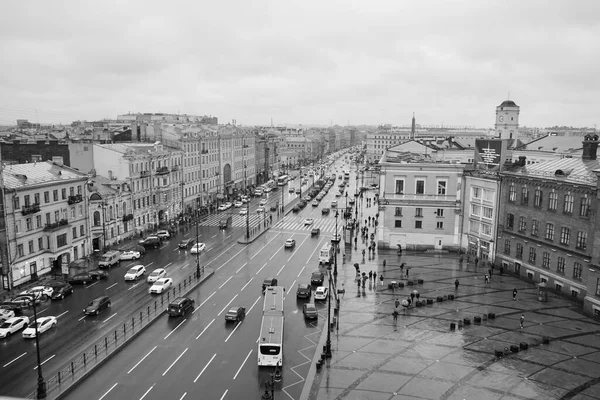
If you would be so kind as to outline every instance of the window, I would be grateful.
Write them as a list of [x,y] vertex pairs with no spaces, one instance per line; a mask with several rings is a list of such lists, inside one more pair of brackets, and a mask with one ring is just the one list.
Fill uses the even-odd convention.
[[492,225],[484,223],[482,223],[481,226],[481,233],[484,235],[492,237]]
[[422,221],[415,221],[415,228],[418,229],[422,229]]
[[75,227],[73,227],[72,230],[73,239],[76,239],[77,237],[77,228]]
[[581,280],[582,274],[582,264],[578,262],[574,262],[573,269],[573,278],[579,280]]
[[57,222],[60,220],[60,213],[58,210],[54,212],[54,221]]
[[44,246],[43,248],[43,238],[39,237],[41,238],[38,238],[38,248],[40,251],[43,250]]
[[570,229],[566,227],[562,227],[561,230],[560,243],[565,245],[569,245],[570,241]]
[[67,245],[67,235],[65,232],[64,234],[58,235],[57,236],[57,247],[62,247]]
[[565,213],[569,213],[569,214],[573,212],[573,195],[572,195],[569,193],[567,193],[564,197],[564,201],[563,212]]
[[472,204],[471,205],[471,214],[474,216],[480,216],[481,214],[482,208],[480,205]]
[[519,232],[523,232],[526,231],[527,224],[526,219],[526,217],[522,216],[520,217],[519,218]]
[[584,250],[587,248],[587,232],[578,231],[577,236],[576,248]]
[[415,193],[418,194],[424,194],[425,190],[425,180],[416,180],[416,186]]
[[534,219],[533,221],[532,219],[532,226],[531,235],[534,236],[538,236],[539,234],[539,221]]
[[76,209],[75,207],[71,207],[70,210],[71,219],[75,219],[76,217]]
[[25,195],[24,198],[24,205],[25,207],[29,207],[30,205],[30,197],[29,195]]
[[558,195],[556,192],[552,191],[549,196],[549,200],[548,207],[549,210],[556,211],[557,209]]
[[516,257],[520,259],[522,259],[523,251],[523,245],[519,243],[517,243],[516,250]]
[[395,183],[395,194],[404,194],[404,180],[396,180]]
[[62,188],[61,191],[61,196],[62,200],[66,200],[67,198],[67,192],[66,188]]
[[395,214],[393,215],[398,216],[402,216],[402,207],[395,207]]
[[34,196],[34,204],[38,204],[39,206],[40,202],[40,197],[39,193],[35,193]]
[[505,239],[504,248],[504,252],[506,255],[510,255],[511,251],[511,243],[510,239]]
[[42,226],[42,220],[41,215],[37,215],[36,218],[36,228],[41,228]]
[[444,209],[438,208],[436,212],[438,218],[439,217],[444,217]]
[[521,203],[522,205],[526,205],[528,204],[529,196],[529,192],[526,186],[523,186],[521,192]]
[[69,190],[69,194],[70,196],[74,196],[74,187],[70,187]]
[[563,274],[564,276],[565,270],[565,258],[563,257],[558,257],[557,264],[557,273]]
[[17,210],[21,208],[20,205],[20,199],[19,197],[15,197],[13,201],[14,209]]
[[597,278],[596,290],[595,294],[597,295],[595,296],[600,296],[600,278]]
[[53,190],[53,201],[58,201],[59,199],[58,194],[58,190]]
[[84,225],[81,225],[80,228],[80,236],[84,236],[85,234],[85,230]]
[[511,202],[515,202],[516,200],[516,189],[514,184],[511,184],[509,188],[509,201]]
[[508,213],[507,216],[506,228],[509,230],[513,230],[514,228],[514,215],[510,213]]
[[546,225],[545,238],[547,240],[553,240],[554,238],[554,224],[550,223],[547,223]]
[[543,260],[542,267],[546,269],[549,269],[550,267],[550,253],[546,252],[543,252]]
[[29,231],[33,229],[33,225],[32,218],[26,218],[26,230]]
[[472,187],[471,197],[475,199],[479,199],[482,197],[481,192],[481,188],[476,187]]
[[30,254],[35,252],[34,247],[34,241],[32,240],[31,239],[28,243],[28,248],[29,254]]
[[415,217],[423,217],[423,208],[415,208]]
[[437,186],[437,194],[440,195],[446,195],[446,190],[447,182],[445,181],[438,181]]
[[51,222],[51,218],[50,213],[46,213],[46,224],[48,224],[48,226]]
[[539,188],[537,188],[534,193],[534,206],[536,207],[540,207],[542,206],[543,198],[543,191]]
[[439,229],[443,229],[443,226],[444,222],[442,221],[438,221],[436,224],[436,228]]
[[529,263],[534,264],[536,263],[536,250],[534,247],[530,247],[529,250]]
[[591,202],[587,195],[581,198],[579,215],[582,217],[588,217],[589,215],[590,208]]
[[493,217],[493,209],[489,207],[483,207],[483,217],[488,219],[492,219]]
[[17,256],[19,257],[23,257],[24,255],[24,253],[23,244],[18,244],[17,247]]
[[402,226],[402,220],[395,220],[395,228],[401,228]]
[[44,194],[44,200],[45,204],[49,203],[50,202],[50,198],[49,191],[45,191]]

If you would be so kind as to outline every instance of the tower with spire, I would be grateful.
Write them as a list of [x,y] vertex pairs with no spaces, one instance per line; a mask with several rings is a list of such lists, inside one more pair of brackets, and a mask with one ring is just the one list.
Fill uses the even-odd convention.
[[513,100],[506,100],[496,107],[496,113],[495,130],[498,138],[503,139],[518,139],[519,118],[520,108]]
[[411,128],[411,133],[410,138],[411,140],[415,140],[416,132],[416,126],[415,113],[413,112]]

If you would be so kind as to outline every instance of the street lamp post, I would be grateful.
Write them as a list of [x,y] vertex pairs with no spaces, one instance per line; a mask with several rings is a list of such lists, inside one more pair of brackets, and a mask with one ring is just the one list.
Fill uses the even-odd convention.
[[327,332],[326,349],[325,356],[326,358],[330,358],[332,357],[331,346],[331,282],[332,278],[331,277],[331,273],[329,273],[328,280],[329,280],[328,285],[328,311]]
[[336,231],[335,235],[335,239],[334,250],[335,251],[334,258],[334,273],[333,271],[334,276],[338,276],[337,265],[337,257],[339,246],[339,242],[341,239],[338,232],[338,219],[339,213],[336,209],[335,217],[336,225],[335,231]]
[[[270,376],[270,381],[265,381],[265,393],[260,397],[264,400],[273,400],[275,399],[274,395],[275,383],[280,382],[282,378],[280,370],[280,362],[278,362],[274,372],[269,374]],[[269,392],[270,389],[270,394]]]
[[[200,253],[198,248],[196,254],[196,271],[197,279],[201,278],[200,277],[200,264],[199,257]],[[200,243],[199,242],[199,217],[196,217],[196,244]]]
[[[284,186],[282,186],[281,189],[281,217],[283,217],[284,211]],[[289,181],[289,178],[288,179]]]
[[247,200],[246,204],[246,232],[247,240],[251,239],[250,238],[249,222],[250,208],[250,199],[249,197],[245,199]]
[[106,204],[103,202],[98,206],[102,209],[102,213],[103,219],[102,218],[103,236],[103,252],[106,248],[106,228],[105,224],[106,218],[106,213],[105,208]]
[[47,397],[46,388],[46,384],[42,372],[42,368],[40,351],[39,340],[39,334],[37,324],[37,310],[35,294],[34,296],[30,296],[33,306],[34,318],[35,340],[36,345],[37,367],[38,375],[37,382],[37,386],[36,399],[43,399]]

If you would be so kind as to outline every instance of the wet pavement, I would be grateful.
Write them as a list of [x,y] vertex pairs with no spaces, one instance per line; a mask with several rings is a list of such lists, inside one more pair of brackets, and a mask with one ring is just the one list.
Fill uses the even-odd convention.
[[[459,262],[457,255],[446,253],[404,253],[400,258],[395,251],[381,251],[363,261],[361,251],[365,246],[359,242],[358,249],[346,250],[346,262],[338,261],[338,289],[344,286],[346,291],[341,300],[338,330],[331,331],[332,358],[325,361],[320,371],[316,371],[314,359],[308,381],[314,373],[313,385],[304,389],[303,398],[323,400],[344,399],[474,399],[574,399],[583,400],[600,399],[600,324],[585,316],[569,300],[549,294],[547,303],[539,301],[537,287],[510,276],[494,274],[489,285],[484,282],[485,269]],[[383,287],[368,280],[364,289],[356,284],[354,262],[359,262],[361,271],[374,271],[385,276]],[[421,300],[434,299],[432,304],[404,309],[400,304],[398,320],[394,322],[395,301],[409,298],[412,290],[418,290]],[[398,267],[403,262],[410,268],[409,276],[415,285],[407,286],[406,270]],[[389,289],[388,285],[392,280],[405,283],[404,288]],[[529,348],[513,353],[510,349],[511,344],[518,347],[525,342]],[[437,296],[454,295],[454,300],[437,301]],[[465,318],[470,318],[470,325],[458,326]],[[326,332],[319,343],[319,350],[325,344]],[[512,295],[514,288],[519,292],[515,301]],[[495,313],[495,319],[487,318],[487,313]],[[452,321],[457,325],[454,331],[449,328]],[[523,329],[519,328],[522,314],[524,318]],[[457,290],[453,284],[457,278],[460,284]],[[496,357],[496,349],[502,353],[502,358]],[[475,317],[481,317],[481,323],[475,323]],[[373,207],[367,212],[371,215],[376,211]],[[550,340],[544,345],[544,337]],[[386,269],[382,264],[386,259]]]

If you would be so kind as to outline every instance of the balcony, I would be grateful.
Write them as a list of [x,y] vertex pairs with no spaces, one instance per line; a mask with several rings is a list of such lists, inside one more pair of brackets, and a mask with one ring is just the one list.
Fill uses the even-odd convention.
[[201,154],[208,154],[208,150],[203,150],[202,149]]
[[170,173],[169,168],[166,166],[161,166],[163,167],[158,167],[156,170],[156,175],[165,175]]
[[59,221],[54,223],[48,224],[46,224],[43,230],[46,231],[51,231],[63,228],[63,227],[67,227],[69,225],[67,219],[63,219]]
[[123,216],[123,222],[126,222],[134,219],[134,218],[133,214],[128,214]]
[[142,177],[146,177],[150,176],[150,172],[148,171],[140,171],[140,176]]
[[40,212],[40,205],[37,203],[26,206],[23,206],[22,209],[22,214],[23,216]]
[[68,198],[68,204],[71,205],[82,202],[83,200],[82,195],[80,194],[76,195],[70,196]]
[[179,169],[179,165],[174,165],[173,167],[172,165],[171,171],[178,171]]

